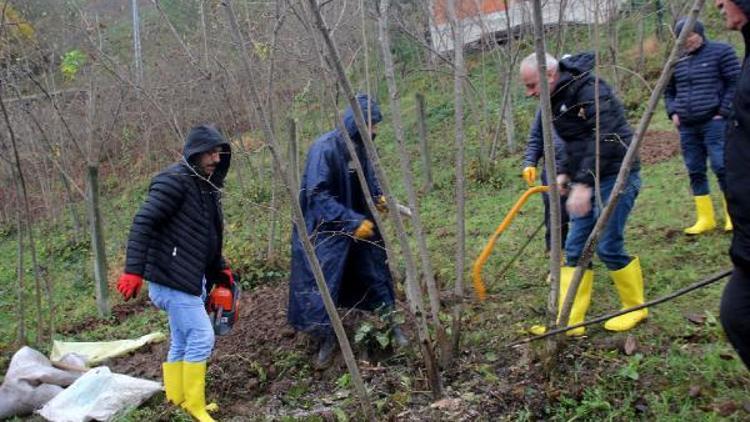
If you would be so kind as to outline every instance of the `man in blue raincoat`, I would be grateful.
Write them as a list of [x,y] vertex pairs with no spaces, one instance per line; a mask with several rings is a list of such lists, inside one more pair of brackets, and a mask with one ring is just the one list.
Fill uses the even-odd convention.
[[[337,307],[355,307],[367,310],[377,310],[387,315],[393,310],[395,299],[393,284],[387,265],[382,238],[369,209],[348,148],[346,136],[340,129],[335,129],[318,138],[310,148],[301,184],[299,200],[305,218],[306,230],[313,244],[325,277],[327,286]],[[317,338],[320,346],[315,358],[315,365],[322,368],[332,361],[337,344],[324,304],[302,246],[299,236],[303,235],[295,227],[292,238],[292,261],[288,313],[288,320],[296,330],[306,332]],[[363,168],[369,190],[379,210],[386,210],[382,193],[365,150],[363,141],[355,122],[353,110],[349,106],[343,116],[343,126],[354,145],[357,156]],[[373,140],[376,134],[376,124],[383,120],[378,104],[365,95],[359,95],[357,99],[365,117],[370,123],[370,133]],[[394,325],[391,330],[397,344],[402,347],[407,341],[399,327]]]

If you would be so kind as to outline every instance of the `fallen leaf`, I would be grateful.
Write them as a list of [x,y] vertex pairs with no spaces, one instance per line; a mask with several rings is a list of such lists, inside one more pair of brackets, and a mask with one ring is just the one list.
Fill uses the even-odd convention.
[[743,403],[743,409],[746,411],[744,412],[750,413],[750,401],[746,401],[744,402]]
[[737,404],[733,401],[726,401],[715,406],[715,410],[720,416],[727,417],[731,415],[736,412],[737,408]]
[[694,313],[696,314],[691,314],[685,315],[688,321],[697,325],[703,325],[706,321],[706,315],[704,314],[700,314]]
[[688,396],[692,398],[695,398],[701,395],[701,387],[696,385],[694,385],[689,388]]
[[460,399],[452,398],[445,398],[431,404],[430,406],[432,409],[443,410],[453,410],[457,409],[460,405],[461,401]]
[[720,358],[724,360],[731,360],[735,359],[735,355],[729,352],[721,352],[719,355]]
[[637,351],[638,347],[637,341],[635,337],[631,335],[628,335],[625,340],[623,347],[623,351],[627,356],[631,356],[632,355]]

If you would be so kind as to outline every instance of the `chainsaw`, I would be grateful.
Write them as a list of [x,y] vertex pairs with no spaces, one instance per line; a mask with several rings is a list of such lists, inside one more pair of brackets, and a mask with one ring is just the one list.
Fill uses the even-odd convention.
[[219,283],[215,284],[208,297],[206,304],[206,309],[213,327],[215,334],[222,336],[228,334],[237,320],[239,315],[239,302],[241,291],[238,275],[234,275],[235,283]]

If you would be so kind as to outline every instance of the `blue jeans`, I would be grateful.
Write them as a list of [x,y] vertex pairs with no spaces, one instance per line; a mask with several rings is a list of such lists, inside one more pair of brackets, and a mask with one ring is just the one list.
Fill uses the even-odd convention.
[[[639,171],[630,172],[628,180],[613,212],[602,233],[596,248],[597,254],[610,271],[616,271],[628,265],[633,258],[624,250],[624,231],[628,215],[632,209],[641,186]],[[570,216],[570,226],[565,245],[567,266],[576,266],[578,261],[582,254],[585,243],[593,229],[598,218],[602,211],[597,205],[593,195],[591,196],[592,207],[589,213],[581,217]],[[616,175],[603,178],[600,183],[601,197],[606,207],[616,179]]]
[[205,278],[203,296],[195,296],[166,286],[151,282],[149,284],[149,296],[151,300],[158,308],[167,312],[170,330],[170,347],[167,360],[169,362],[183,361],[194,362],[205,362],[211,354],[215,341],[213,328],[204,305],[205,293]]
[[705,123],[691,124],[681,124],[679,128],[680,138],[683,158],[689,175],[691,189],[694,196],[701,196],[709,194],[709,185],[707,175],[707,158],[710,163],[712,169],[718,180],[719,185],[722,191],[726,189],[724,159],[724,147],[726,119],[711,119]]

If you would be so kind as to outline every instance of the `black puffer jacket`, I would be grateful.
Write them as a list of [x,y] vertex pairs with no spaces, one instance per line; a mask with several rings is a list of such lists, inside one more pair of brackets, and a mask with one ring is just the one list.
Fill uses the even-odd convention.
[[[562,162],[560,172],[568,174],[574,182],[594,186],[596,147],[595,129],[596,125],[595,104],[595,96],[594,57],[593,53],[581,53],[559,61],[559,78],[551,98],[555,130],[565,143],[566,159]],[[600,174],[602,178],[617,174],[632,138],[633,133],[625,117],[623,105],[604,81],[599,78],[600,152]],[[639,164],[637,160],[631,171],[639,170]]]
[[[222,247],[223,220],[220,199],[220,191],[230,165],[231,153],[230,145],[216,129],[210,126],[199,126],[192,129],[187,138],[183,153],[183,161],[173,164],[158,174],[152,179],[147,198],[135,216],[128,240],[125,272],[143,276],[146,280],[167,286],[194,295],[202,294],[202,282],[204,275],[211,282],[225,266],[221,251]],[[198,155],[218,146],[222,147],[221,159],[214,172],[208,180],[199,175],[194,165]]]
[[[733,235],[730,250],[730,255],[734,264],[750,272],[750,182],[750,127],[750,55],[750,24],[746,24],[742,30],[745,43],[745,54],[734,100],[733,113],[728,121],[724,154],[725,160],[727,188],[725,192],[729,213],[733,223]],[[750,17],[750,5],[745,2],[743,9]]]

